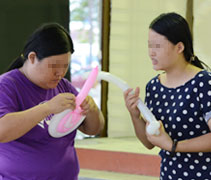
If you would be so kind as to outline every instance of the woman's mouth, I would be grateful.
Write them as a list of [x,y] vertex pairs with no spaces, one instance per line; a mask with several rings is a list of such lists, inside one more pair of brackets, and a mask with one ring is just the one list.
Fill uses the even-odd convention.
[[59,83],[60,79],[55,79],[57,80],[53,80],[54,83]]
[[158,64],[158,60],[154,59],[152,59],[152,63],[153,65],[157,65]]

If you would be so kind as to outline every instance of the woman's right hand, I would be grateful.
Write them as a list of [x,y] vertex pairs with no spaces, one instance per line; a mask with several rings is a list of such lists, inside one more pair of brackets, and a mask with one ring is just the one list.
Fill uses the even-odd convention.
[[131,116],[135,117],[139,117],[140,116],[140,112],[138,108],[137,108],[139,97],[140,90],[138,86],[137,88],[136,88],[134,93],[132,93],[133,89],[131,88],[130,88],[124,92],[124,98],[126,106],[131,115]]
[[71,110],[75,109],[76,104],[75,101],[75,95],[71,93],[61,93],[57,95],[50,100],[45,103],[47,106],[48,104],[49,112],[49,113],[54,114],[60,113],[61,112],[67,109],[73,109]]

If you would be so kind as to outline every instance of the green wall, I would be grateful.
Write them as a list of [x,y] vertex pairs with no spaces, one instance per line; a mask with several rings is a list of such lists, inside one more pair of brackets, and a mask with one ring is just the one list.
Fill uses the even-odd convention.
[[4,73],[8,66],[16,57],[20,55],[25,42],[30,34],[40,25],[47,22],[55,22],[59,23],[64,26],[68,31],[69,27],[69,0],[1,0],[0,3],[0,73]]

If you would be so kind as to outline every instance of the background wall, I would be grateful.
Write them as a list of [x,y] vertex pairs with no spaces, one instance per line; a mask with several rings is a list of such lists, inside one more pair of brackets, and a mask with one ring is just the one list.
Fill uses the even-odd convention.
[[[148,56],[148,27],[151,21],[160,14],[164,12],[171,12],[173,11],[178,13],[185,17],[186,9],[186,0],[176,0],[178,1],[169,0],[112,0],[111,10],[112,10],[111,14],[110,57],[110,72],[124,79],[130,86],[134,88],[138,85],[141,89],[140,96],[144,101],[146,83],[154,76],[158,73],[152,69],[151,61]],[[108,137],[133,136],[135,135],[129,114],[124,104],[123,94],[122,91],[113,84],[109,84],[108,101]]]
[[0,74],[6,70],[8,66],[16,57],[20,55],[25,42],[30,34],[39,26],[44,23],[51,22],[55,22],[59,23],[68,29],[69,29],[69,0],[29,0],[31,1],[23,0],[8,0],[4,1],[0,1],[0,20],[1,24],[0,33],[0,52],[1,56],[0,65]]
[[203,61],[211,67],[211,35],[210,37],[211,29],[211,22],[210,18],[211,12],[211,1],[209,0],[194,0],[194,27],[193,31],[194,39],[194,44],[195,54]]

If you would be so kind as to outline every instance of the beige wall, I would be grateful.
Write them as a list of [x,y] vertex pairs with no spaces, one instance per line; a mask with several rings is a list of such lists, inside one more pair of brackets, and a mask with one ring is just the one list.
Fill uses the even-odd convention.
[[208,65],[211,67],[211,0],[194,0],[194,33],[193,31],[194,37],[194,44],[195,54],[203,61]]
[[[148,56],[147,42],[148,38],[148,26],[153,19],[161,13],[166,12],[171,12],[173,11],[185,16],[186,4],[186,0],[112,0],[111,24],[110,45],[110,72],[118,76],[128,82],[131,87],[139,86],[141,89],[140,97],[144,100],[145,90],[145,85],[151,78],[158,73],[153,71],[150,60]],[[108,137],[134,136],[134,132],[131,120],[128,112],[124,104],[123,95],[122,91],[112,84],[109,84],[108,105]]]

